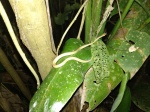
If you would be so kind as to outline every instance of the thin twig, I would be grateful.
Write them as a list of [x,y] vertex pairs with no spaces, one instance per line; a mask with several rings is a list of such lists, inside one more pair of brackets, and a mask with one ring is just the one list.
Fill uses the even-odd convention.
[[84,23],[85,19],[85,11],[86,7],[85,6],[82,14],[82,18],[79,31],[78,34],[77,39],[80,39],[82,30],[83,28]]
[[51,16],[50,18],[50,13],[49,9],[50,11],[49,4],[49,0],[47,0],[45,1],[46,5],[47,13],[49,25],[50,36],[52,49],[55,54],[56,54],[56,50],[53,36],[52,29],[51,18],[50,20]]
[[119,5],[118,0],[116,0],[118,9],[118,10],[119,15],[120,19],[121,24],[120,22],[121,25],[123,34],[125,35],[123,28],[122,19],[121,13]]
[[88,0],[86,0],[82,5],[78,11],[74,18],[67,28],[62,37],[56,51],[57,55],[58,55],[59,50],[62,43],[64,39],[64,38],[71,27],[79,15],[82,10],[86,4]]

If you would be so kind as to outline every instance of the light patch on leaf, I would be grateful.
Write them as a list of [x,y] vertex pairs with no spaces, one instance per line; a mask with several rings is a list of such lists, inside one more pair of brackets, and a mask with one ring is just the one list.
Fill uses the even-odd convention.
[[116,79],[116,77],[112,77],[112,80],[115,81]]
[[133,45],[129,47],[129,52],[133,52],[137,50],[139,47],[135,47],[135,45]]
[[62,71],[60,71],[59,74],[62,74]]
[[111,90],[111,83],[107,83],[107,85],[110,92]]
[[33,106],[34,108],[37,104],[37,100],[36,102],[34,102]]
[[32,108],[30,108],[29,112],[32,112],[32,110],[35,106],[36,108],[37,102],[36,100],[33,104]]
[[59,112],[62,108],[64,105],[62,102],[56,102],[52,105],[51,112]]

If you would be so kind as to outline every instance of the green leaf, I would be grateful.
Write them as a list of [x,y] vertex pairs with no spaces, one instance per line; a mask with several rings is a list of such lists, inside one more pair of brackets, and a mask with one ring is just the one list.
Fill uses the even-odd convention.
[[133,75],[137,72],[149,55],[150,53],[150,49],[149,51],[150,46],[149,41],[150,43],[150,35],[146,34],[148,33],[138,31],[136,30],[132,30],[132,29],[128,31],[128,33],[125,38],[126,38],[126,41],[122,42],[122,43],[118,48],[117,47],[118,51],[116,55],[116,58],[115,59],[120,66],[122,67],[125,72],[130,72],[132,76]]
[[89,108],[88,108],[90,111],[94,109],[108,96],[112,89],[113,89],[119,84],[122,79],[123,75],[123,72],[121,68],[115,63],[113,63],[110,69],[110,76],[107,78],[103,79],[103,81],[99,84],[97,84],[93,81],[95,80],[94,73],[95,72],[91,71],[92,72],[86,75],[84,85],[86,89],[86,92],[85,97],[86,97],[85,101],[88,102],[89,106]]
[[115,112],[129,112],[130,111],[131,101],[131,93],[129,87],[127,87],[124,93],[123,99],[122,100],[119,106],[116,110]]
[[[90,67],[90,63],[83,63],[85,64],[72,60],[70,62],[69,60],[66,64],[59,68],[53,68],[50,72],[49,74],[43,82],[40,87],[35,94],[32,99],[30,103],[30,112],[57,112],[61,110],[71,97],[82,82],[84,77],[84,75],[89,68]],[[80,40],[74,39],[69,39],[65,44],[63,52],[67,52],[75,50],[79,47],[83,45],[83,44]],[[89,48],[85,48],[74,55],[76,57],[81,58],[79,59],[89,60],[91,57],[90,49]]]
[[64,12],[67,13],[72,13],[70,12],[80,8],[80,4],[76,2],[72,5],[68,4],[67,4],[64,9]]
[[69,16],[69,14],[71,14],[74,10],[79,9],[80,6],[81,5],[75,2],[73,5],[67,4],[64,9],[64,12],[62,13],[58,13],[57,16],[56,15],[54,19],[56,24],[58,25],[62,25],[68,20]]
[[68,21],[68,16],[66,14],[62,13],[58,13],[58,14],[54,19],[56,24],[59,25],[63,25],[64,24],[67,19]]
[[[124,20],[122,24],[123,24],[122,28],[120,28],[114,38],[108,42],[107,46],[110,52],[110,53],[114,59],[122,68],[125,72],[130,72],[132,78],[135,74],[140,68],[149,55],[150,53],[150,49],[149,51],[150,45],[149,25],[147,25],[144,29],[140,30],[138,30],[143,23],[148,18],[147,13],[143,7],[144,5],[147,10],[150,9],[147,5],[149,3],[148,0],[146,0],[143,2],[141,2],[143,0],[138,0],[139,2],[139,3],[135,2],[134,3],[131,8],[129,12]],[[140,3],[142,4],[142,6],[139,4]]]
[[130,78],[130,74],[129,73],[125,73],[125,75],[123,77],[119,91],[119,93],[117,97],[114,102],[110,112],[114,112],[116,110],[120,104],[123,98],[125,90],[126,90],[126,85],[128,81]]
[[131,29],[130,28],[127,32],[127,33],[124,38],[126,39],[124,40],[122,39],[120,35],[117,35],[112,41],[107,44],[108,50],[109,48],[110,53],[115,60],[121,67],[125,72],[130,72],[132,78],[135,74],[140,68],[149,55],[150,53],[150,49],[149,51],[150,46],[149,41],[150,43],[150,35],[147,34],[147,33]]
[[[138,2],[134,2],[134,3],[126,17],[123,22],[123,27],[130,29],[132,28],[133,29],[138,29],[143,22],[148,18],[148,16],[147,11],[146,13],[142,6],[137,3]],[[144,8],[149,8],[150,10],[149,6],[145,5],[148,4],[148,0],[145,0],[145,2],[142,1],[142,5],[146,7]]]

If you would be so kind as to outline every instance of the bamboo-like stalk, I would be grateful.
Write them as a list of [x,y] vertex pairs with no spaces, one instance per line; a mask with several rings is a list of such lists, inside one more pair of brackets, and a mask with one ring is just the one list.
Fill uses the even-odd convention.
[[92,31],[94,34],[95,37],[96,33],[96,32],[100,23],[101,18],[102,6],[103,1],[101,0],[93,0],[92,7]]
[[90,29],[91,31],[91,25],[92,21],[91,14],[91,2],[92,4],[91,0],[89,0],[86,8],[86,13],[85,17],[86,15],[85,20],[85,43],[89,43],[90,41],[91,33]]
[[14,80],[22,92],[26,97],[29,101],[31,98],[31,93],[30,92],[21,79],[18,74],[13,67],[9,61],[7,57],[1,48],[0,49],[0,61],[3,66],[4,66],[7,71],[11,76]]

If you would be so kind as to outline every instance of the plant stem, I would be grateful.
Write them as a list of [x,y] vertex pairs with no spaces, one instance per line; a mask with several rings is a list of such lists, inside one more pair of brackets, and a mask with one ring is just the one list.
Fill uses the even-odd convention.
[[86,44],[90,42],[90,36],[91,38],[90,34],[91,36],[91,30],[90,32],[91,28],[92,19],[91,16],[91,2],[92,4],[91,0],[88,0],[88,2],[86,7],[86,11],[85,15],[86,13],[85,20],[85,42]]
[[[125,17],[130,9],[130,8],[132,5],[134,1],[135,0],[129,0],[126,7],[125,8],[121,16],[122,17],[122,21],[123,21]],[[113,30],[110,36],[109,35],[109,39],[112,39],[118,30],[120,26],[121,22],[121,20],[119,19],[114,28],[113,29]]]
[[5,68],[10,75],[16,83],[19,88],[21,91],[25,96],[29,101],[31,98],[31,94],[27,87],[26,87],[24,83],[21,79],[16,71],[11,64],[3,50],[0,48],[0,62]]
[[97,29],[100,23],[101,14],[102,8],[102,2],[104,1],[100,0],[89,0],[88,3],[86,11],[86,15],[85,26],[85,43],[89,43],[90,42],[92,37],[96,37]]
[[102,0],[93,0],[92,7],[92,32],[94,37],[97,33],[97,30],[100,23],[101,18],[102,6]]
[[[104,32],[105,27],[106,23],[106,20],[103,24],[99,33],[99,35],[102,35]],[[109,0],[108,0],[106,6],[105,11],[108,6],[109,6],[110,2]]]

